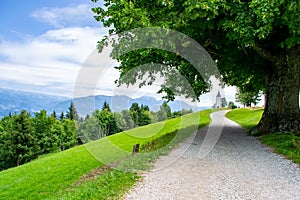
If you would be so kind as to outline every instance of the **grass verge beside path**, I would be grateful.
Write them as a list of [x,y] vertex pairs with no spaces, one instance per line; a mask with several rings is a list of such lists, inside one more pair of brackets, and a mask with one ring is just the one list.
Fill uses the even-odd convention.
[[[94,170],[101,167],[110,162],[115,162],[125,158],[127,159],[121,164],[128,169],[134,168],[143,170],[149,167],[149,162],[156,159],[162,153],[174,146],[176,142],[170,142],[174,137],[173,133],[180,129],[180,133],[181,137],[177,137],[179,142],[194,131],[198,126],[202,127],[210,123],[209,115],[212,110],[206,110],[199,113],[194,113],[186,115],[181,118],[177,118],[146,126],[137,128],[92,142],[85,145],[76,147],[63,152],[56,153],[44,156],[39,159],[23,165],[19,167],[13,168],[0,172],[0,199],[98,199],[119,198],[134,184],[139,177],[136,171],[129,171],[117,169],[111,169],[101,174],[76,184],[83,175],[89,174]],[[143,150],[150,149],[151,153],[140,156],[128,157],[131,153],[131,147],[137,143],[141,144]],[[171,143],[163,148],[164,143]]]
[[[298,136],[293,133],[272,133],[274,134],[263,135],[259,137],[262,143],[263,143],[271,147],[275,152],[280,154],[300,165],[300,136]],[[236,122],[246,129],[248,131],[253,127],[258,124],[259,121],[262,115],[263,111],[262,109],[253,109],[255,110],[247,109],[236,109],[227,113],[226,117]]]
[[263,112],[263,109],[246,109],[240,108],[242,109],[235,109],[231,111],[226,114],[226,117],[234,121],[239,124],[248,131],[253,127],[257,125],[262,116]]

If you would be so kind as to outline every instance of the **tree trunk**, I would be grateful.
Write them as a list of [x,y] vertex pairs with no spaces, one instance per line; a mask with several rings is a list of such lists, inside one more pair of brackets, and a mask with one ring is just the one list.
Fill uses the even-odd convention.
[[18,155],[17,158],[16,162],[16,166],[19,166],[20,164],[20,155]]
[[266,79],[267,82],[265,107],[263,115],[259,124],[250,131],[251,134],[256,135],[267,134],[277,132],[292,132],[300,135],[300,119],[299,104],[300,74],[300,55],[295,51],[290,50],[280,59],[275,63],[269,75]]

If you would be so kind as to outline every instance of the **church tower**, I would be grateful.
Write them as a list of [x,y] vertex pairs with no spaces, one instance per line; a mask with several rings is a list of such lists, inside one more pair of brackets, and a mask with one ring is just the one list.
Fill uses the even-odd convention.
[[216,102],[213,107],[216,108],[221,108],[222,103],[221,102],[221,95],[219,90],[218,93],[216,97]]

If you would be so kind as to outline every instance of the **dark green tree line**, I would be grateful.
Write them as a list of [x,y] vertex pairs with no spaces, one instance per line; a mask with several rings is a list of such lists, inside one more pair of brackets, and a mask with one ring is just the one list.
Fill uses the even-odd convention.
[[78,144],[77,125],[75,118],[71,119],[62,118],[61,121],[57,119],[53,113],[49,117],[45,110],[35,113],[34,118],[27,111],[23,110],[20,114],[16,114],[5,117],[0,120],[0,170],[1,170],[20,165],[30,161],[36,158],[40,155],[58,151],[70,148]]

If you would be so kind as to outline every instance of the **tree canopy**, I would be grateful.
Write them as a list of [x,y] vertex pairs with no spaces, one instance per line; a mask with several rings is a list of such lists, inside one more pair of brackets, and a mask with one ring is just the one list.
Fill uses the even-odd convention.
[[27,110],[22,110],[20,114],[15,113],[14,115],[10,115],[5,117],[0,120],[0,171],[12,167],[26,163],[36,158],[40,155],[54,152],[70,148],[78,144],[77,141],[77,134],[75,120],[65,119],[60,121],[52,116],[48,116],[45,110],[41,110],[40,112],[36,112],[33,118]]
[[258,93],[252,92],[248,92],[238,91],[238,93],[236,95],[236,100],[245,106],[251,107],[252,104],[254,104],[254,106],[261,100],[260,98],[260,94]]
[[[274,1],[266,0],[227,1],[223,0],[203,0],[199,1],[189,0],[165,0],[161,1],[151,0],[136,0],[132,1],[106,0],[103,8],[99,7],[93,8],[95,19],[101,22],[104,27],[109,27],[109,34],[118,34],[135,28],[156,27],[161,27],[178,31],[192,38],[205,48],[217,65],[223,79],[227,84],[237,86],[247,92],[257,92],[261,90],[266,94],[265,112],[258,126],[254,129],[252,133],[263,133],[292,131],[296,133],[300,132],[299,96],[300,80],[300,2],[296,0],[285,1],[281,0]],[[119,57],[120,64],[117,68],[122,72],[118,82],[130,84],[135,80],[124,75],[133,68],[148,63],[161,63],[177,70],[186,78],[193,89],[197,97],[211,89],[188,61],[178,55],[158,49],[151,49],[147,48],[129,52]],[[167,83],[162,86],[161,91],[167,93],[167,98],[173,100],[174,95],[169,89],[173,86]],[[188,93],[187,89],[176,90],[173,93],[181,94]],[[168,76],[168,70],[160,68],[156,71]],[[99,44],[99,51],[104,46],[107,36]],[[180,49],[185,48],[185,44],[180,44]],[[136,73],[136,80],[141,74]],[[173,80],[172,84],[179,84]],[[162,40],[157,42],[166,42]]]

